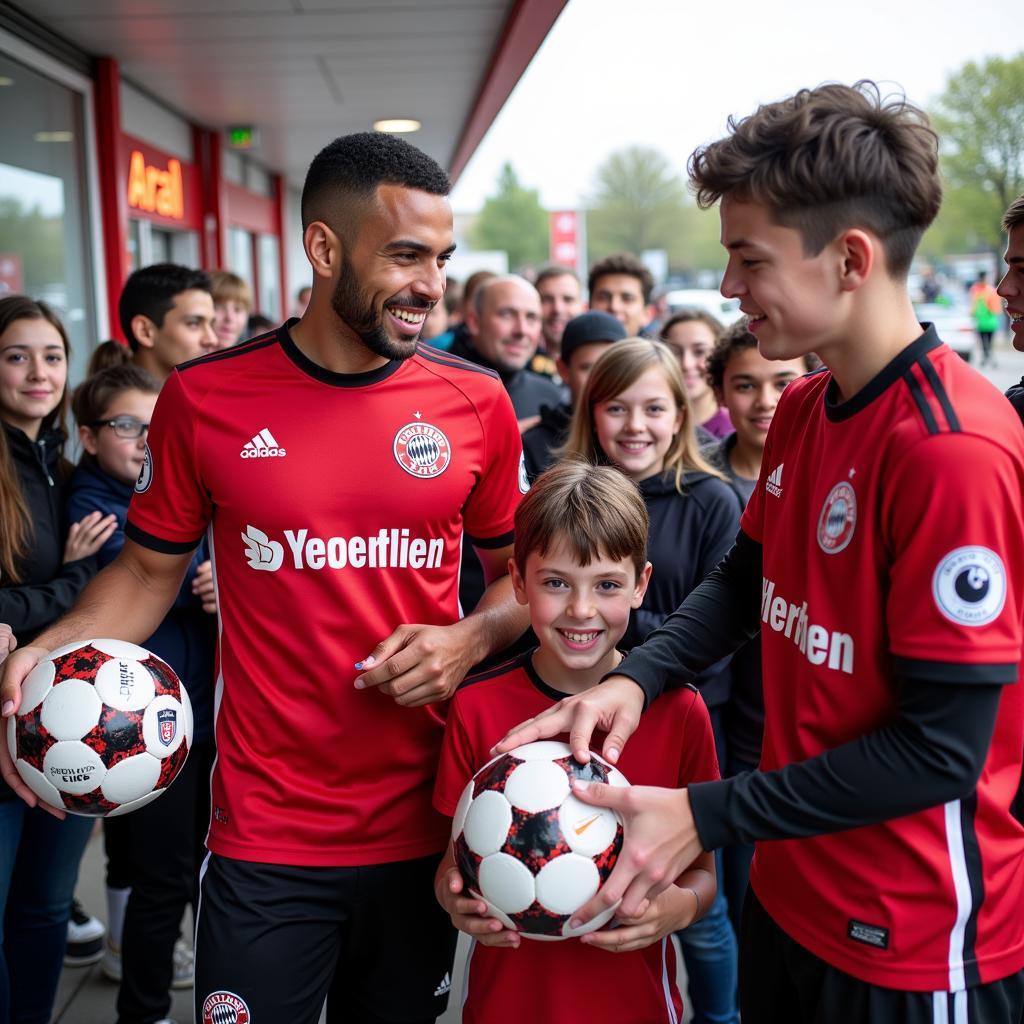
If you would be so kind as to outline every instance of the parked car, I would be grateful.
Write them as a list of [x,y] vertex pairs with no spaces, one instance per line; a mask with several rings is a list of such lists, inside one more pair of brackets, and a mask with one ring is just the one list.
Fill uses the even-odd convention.
[[960,304],[930,303],[914,303],[914,309],[920,323],[933,323],[940,339],[950,346],[967,362],[971,362],[976,344],[977,336],[974,323],[966,306]]
[[711,289],[685,289],[670,291],[665,295],[671,314],[684,309],[696,309],[709,313],[726,326],[736,321],[743,315],[739,308],[739,300],[734,298],[724,298],[719,291]]

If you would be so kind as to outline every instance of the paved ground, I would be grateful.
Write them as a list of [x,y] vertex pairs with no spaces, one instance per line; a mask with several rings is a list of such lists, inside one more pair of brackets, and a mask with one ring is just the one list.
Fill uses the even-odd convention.
[[[97,967],[64,970],[53,1024],[112,1024],[116,1018],[115,1008],[116,985],[106,981]],[[79,885],[80,898],[89,911],[102,918],[106,915],[102,880],[103,860],[102,844],[98,833],[90,843],[83,862]],[[1024,377],[1024,355],[1007,348],[1004,340],[997,353],[997,366],[982,371],[1002,391]],[[175,993],[171,1014],[183,1024],[192,1020],[191,991]],[[457,1024],[460,1015],[452,1008],[438,1024]],[[464,955],[460,955],[453,987],[455,994],[461,990],[461,964]]]

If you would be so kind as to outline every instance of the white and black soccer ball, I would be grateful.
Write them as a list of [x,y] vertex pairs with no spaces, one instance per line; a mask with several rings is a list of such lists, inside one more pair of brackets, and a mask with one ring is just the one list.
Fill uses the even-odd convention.
[[571,777],[623,786],[630,785],[621,772],[593,753],[588,765],[577,763],[567,743],[542,741],[520,746],[491,760],[475,774],[461,795],[453,821],[452,839],[455,860],[468,892],[487,903],[488,913],[527,937],[548,940],[567,939],[595,930],[610,921],[617,907],[611,907],[576,930],[569,927],[571,916],[595,895],[611,873],[623,844],[622,819],[612,810],[585,804],[570,793]]
[[24,680],[20,712],[9,720],[7,738],[9,752],[22,779],[43,802],[83,816],[112,816],[127,813],[156,799],[177,775],[185,761],[192,741],[193,717],[188,695],[172,668],[144,648],[120,640],[96,639],[67,644],[49,653]]

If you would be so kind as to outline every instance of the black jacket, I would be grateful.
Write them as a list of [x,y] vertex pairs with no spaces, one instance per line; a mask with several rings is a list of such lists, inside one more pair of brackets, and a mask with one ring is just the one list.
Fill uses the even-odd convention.
[[554,406],[562,401],[562,391],[550,378],[525,369],[509,373],[489,363],[472,345],[468,332],[458,331],[449,352],[492,370],[498,374],[511,401],[517,418],[521,419],[540,414],[543,406]]
[[573,410],[569,403],[553,406],[543,405],[540,414],[540,422],[523,434],[522,439],[525,468],[530,482],[534,482],[539,475],[556,462],[554,451],[564,444],[567,438]]
[[[629,647],[639,644],[673,612],[712,569],[716,567],[731,547],[737,534],[741,509],[738,497],[729,485],[718,478],[702,472],[686,472],[682,479],[683,494],[676,489],[674,472],[649,478],[639,484],[650,518],[648,557],[653,566],[651,581],[640,609],[634,612],[623,645]],[[695,682],[709,708],[723,706],[729,698],[731,679],[729,659],[724,659],[700,673]]]
[[1022,421],[1024,421],[1024,377],[1020,382],[1010,387],[1005,393],[1006,396]]
[[63,557],[68,525],[65,510],[69,483],[67,468],[62,457],[62,436],[55,432],[43,434],[33,443],[23,431],[3,423],[3,428],[33,525],[28,554],[18,566],[21,583],[13,584],[8,580],[0,580],[0,622],[10,623],[21,647],[28,644],[41,632],[68,610],[97,568],[97,560],[92,557],[64,564]]

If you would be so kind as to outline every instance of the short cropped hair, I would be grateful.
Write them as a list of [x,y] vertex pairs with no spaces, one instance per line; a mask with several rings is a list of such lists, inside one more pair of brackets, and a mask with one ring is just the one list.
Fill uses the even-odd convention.
[[863,79],[851,87],[834,83],[801,91],[788,99],[765,105],[741,120],[729,117],[729,136],[693,151],[687,167],[699,207],[708,208],[726,195],[767,206],[777,223],[800,231],[806,256],[816,255],[842,231],[855,227],[869,229],[883,241],[890,277],[905,277],[921,236],[937,215],[943,197],[938,167],[938,139],[925,113],[902,98],[883,99],[876,84]]
[[544,267],[537,273],[534,285],[539,289],[541,284],[546,280],[558,278],[565,276],[571,276],[577,280],[576,273],[573,269],[559,265],[549,265]]
[[588,277],[588,292],[591,296],[600,277],[615,274],[622,274],[634,277],[640,282],[644,303],[649,305],[655,281],[651,272],[643,262],[633,255],[628,253],[617,253],[609,256],[593,265],[590,269]]
[[1011,204],[1004,215],[1002,222],[1003,231],[1009,232],[1013,228],[1024,223],[1024,194],[1022,194]]
[[528,556],[535,551],[544,555],[562,540],[580,565],[585,567],[602,555],[614,561],[630,559],[639,577],[647,561],[648,512],[637,487],[617,469],[609,466],[595,466],[579,459],[567,459],[541,474],[521,502],[515,514],[514,559],[520,574],[524,574]]
[[238,302],[250,312],[253,308],[253,297],[251,289],[244,279],[230,271],[218,269],[209,272],[211,287],[211,293],[215,304],[231,301]]
[[132,331],[131,322],[135,316],[145,315],[158,327],[162,327],[165,315],[174,305],[176,296],[188,290],[199,290],[211,292],[211,280],[205,272],[176,264],[162,263],[148,266],[135,271],[128,278],[121,292],[118,309],[120,326],[133,352],[137,351],[139,344]]
[[415,146],[396,136],[378,132],[364,132],[339,137],[322,149],[314,158],[307,172],[301,199],[302,228],[319,219],[340,231],[353,224],[353,212],[371,199],[379,185],[391,184],[446,197],[451,190],[450,180],[438,163]]
[[[725,372],[731,359],[740,352],[757,347],[757,337],[748,329],[749,320],[745,316],[724,329],[706,361],[706,376],[710,385],[717,391],[723,391]],[[810,372],[820,366],[820,360],[812,353],[807,353],[802,356],[805,372]]]

